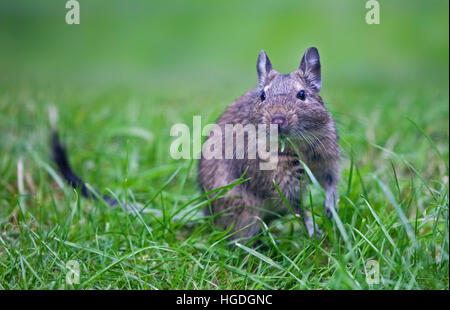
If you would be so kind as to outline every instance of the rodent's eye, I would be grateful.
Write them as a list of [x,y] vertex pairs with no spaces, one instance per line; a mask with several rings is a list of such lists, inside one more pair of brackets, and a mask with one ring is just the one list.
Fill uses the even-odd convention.
[[264,91],[263,91],[260,96],[261,101],[264,101],[266,99],[266,95]]
[[300,90],[297,94],[297,96],[296,97],[301,100],[304,101],[306,97],[306,92],[304,90]]

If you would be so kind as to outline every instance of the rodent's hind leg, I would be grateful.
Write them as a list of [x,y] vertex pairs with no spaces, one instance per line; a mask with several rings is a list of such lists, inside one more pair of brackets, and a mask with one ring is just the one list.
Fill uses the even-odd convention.
[[235,216],[233,229],[231,231],[232,235],[232,239],[238,241],[245,242],[249,240],[255,236],[260,232],[260,225],[259,221],[261,218],[261,211],[255,209],[250,207],[245,207]]
[[258,205],[256,202],[250,203],[246,199],[235,197],[226,197],[216,200],[217,204],[213,207],[214,213],[218,215],[215,222],[220,225],[224,230],[232,228],[228,234],[230,235],[230,239],[237,241],[245,242],[257,235],[260,231],[260,220],[263,216],[263,212],[260,208],[254,207]]

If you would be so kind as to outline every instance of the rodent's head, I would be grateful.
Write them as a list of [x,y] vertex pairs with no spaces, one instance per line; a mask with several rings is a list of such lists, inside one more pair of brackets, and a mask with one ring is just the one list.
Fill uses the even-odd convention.
[[289,74],[281,74],[274,70],[267,55],[263,49],[259,54],[257,63],[258,81],[258,97],[255,104],[253,118],[256,123],[262,123],[267,125],[274,124],[278,125],[279,133],[290,138],[303,140],[309,137],[319,135],[324,131],[328,130],[331,118],[324,105],[321,97],[318,93],[322,87],[321,76],[321,67],[319,55],[317,48],[310,46],[306,51],[301,60],[299,69]]

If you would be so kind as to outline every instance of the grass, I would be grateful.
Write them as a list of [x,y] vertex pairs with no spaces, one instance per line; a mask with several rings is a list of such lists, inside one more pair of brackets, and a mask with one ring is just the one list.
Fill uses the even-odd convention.
[[[122,30],[144,25],[146,20],[138,14],[135,20],[122,16],[121,8],[106,8],[105,21],[98,15],[98,38],[106,45],[122,39],[130,45],[134,60],[129,64],[119,49],[105,53],[106,61],[94,47],[80,49],[79,60],[68,44],[51,52],[44,47],[34,54],[15,47],[14,37],[0,31],[9,44],[0,63],[11,78],[1,77],[0,83],[0,289],[447,289],[449,284],[449,169],[448,44],[436,37],[449,32],[435,23],[448,22],[448,13],[423,3],[418,7],[409,7],[392,17],[387,12],[377,33],[373,28],[351,33],[363,41],[368,32],[380,39],[379,51],[361,55],[350,45],[332,50],[333,38],[325,35],[317,39],[324,52],[324,100],[337,122],[343,153],[339,211],[336,220],[330,223],[324,215],[322,190],[313,186],[305,202],[324,232],[319,240],[309,239],[296,218],[289,214],[269,222],[261,221],[262,233],[249,244],[232,244],[224,232],[214,227],[212,217],[196,217],[196,212],[210,203],[198,188],[196,177],[197,161],[170,159],[170,127],[179,121],[192,126],[192,115],[201,115],[204,123],[214,121],[229,103],[256,83],[255,61],[257,53],[265,41],[261,39],[247,40],[232,25],[228,33],[223,23],[233,9],[231,4],[217,4],[218,17],[211,24],[211,30],[224,34],[218,41],[195,23],[164,28],[161,35],[149,34],[158,45],[176,44],[162,35],[167,32],[182,40],[186,34],[199,33],[196,47],[188,47],[184,59],[174,60],[178,67],[170,65],[174,51],[165,56],[159,49],[149,62],[159,64],[147,79],[141,76],[142,71],[127,68],[145,64],[138,51],[148,48],[147,42],[137,47],[130,43],[140,35]],[[74,169],[91,185],[122,200],[139,202],[152,212],[138,215],[81,198],[60,179],[49,157],[49,126],[47,109],[52,104],[58,108],[60,133],[67,146]],[[13,14],[0,22],[20,25],[15,29],[16,37],[33,50],[36,36],[51,44],[49,37],[62,38],[60,31],[76,40],[84,40],[73,28],[61,30],[50,21],[38,26]],[[275,51],[271,62],[282,71],[292,70],[294,48],[289,41],[297,31],[292,18],[283,18],[281,7],[269,22],[275,29],[288,29],[269,46]],[[415,34],[428,30],[438,35],[422,38],[428,42],[414,51],[415,36],[402,33],[406,24]],[[66,284],[70,261],[77,261],[80,269],[80,284]],[[244,14],[253,9],[249,4],[233,19],[248,22],[249,29],[260,29],[258,22]],[[368,284],[365,276],[371,272],[370,261],[378,262],[380,283]],[[113,78],[103,66],[115,60],[126,79]],[[217,71],[205,75],[205,67],[199,67],[198,49]],[[189,8],[205,23],[209,14],[200,10],[204,3]],[[339,30],[352,31],[352,20],[342,17]],[[269,18],[274,12],[268,7],[258,7],[259,16]],[[326,34],[327,24],[318,24],[312,34]],[[156,15],[149,23],[171,25],[171,17],[160,21]],[[119,31],[118,37],[106,35],[105,24]],[[232,43],[235,38],[236,43],[222,52],[215,49],[223,42]],[[94,28],[82,19],[81,33]],[[64,70],[57,67],[65,64],[67,54],[74,57]],[[311,12],[321,12],[323,4],[317,4]],[[306,14],[307,23],[315,25],[314,18]],[[119,21],[116,26],[109,20],[112,15]],[[413,23],[414,17],[420,17],[421,24]],[[95,75],[96,70],[104,73],[101,77]],[[238,57],[241,50],[249,55]],[[185,16],[176,10],[174,16]],[[326,19],[332,25],[335,17]]]
[[[21,118],[31,119],[41,125],[38,130],[31,130],[11,116],[17,108],[11,103],[21,99],[2,97],[2,124],[8,123],[10,132],[3,136],[1,169],[2,173],[0,283],[2,289],[110,288],[133,289],[209,289],[220,288],[247,289],[272,288],[295,289],[445,289],[448,284],[448,164],[430,143],[428,133],[434,129],[421,130],[404,117],[400,126],[408,130],[402,133],[415,138],[405,141],[393,137],[402,135],[393,123],[383,123],[392,130],[372,142],[363,135],[350,133],[366,129],[368,137],[379,134],[379,126],[363,127],[356,121],[351,121],[348,128],[341,128],[342,144],[345,151],[340,189],[341,196],[339,220],[331,223],[323,218],[320,191],[311,196],[312,205],[326,234],[319,240],[309,239],[293,216],[289,215],[263,225],[263,231],[251,245],[230,246],[222,231],[215,229],[210,218],[195,218],[193,212],[176,221],[172,220],[180,210],[198,210],[209,203],[200,193],[196,183],[195,162],[171,160],[164,151],[169,149],[167,119],[143,104],[136,104],[135,119],[125,113],[117,113],[121,100],[98,100],[96,109],[104,112],[90,114],[88,105],[80,109],[77,102],[65,107],[60,117],[60,127],[71,154],[73,164],[86,180],[106,192],[110,189],[122,199],[144,203],[148,209],[159,212],[139,216],[83,199],[60,180],[48,158],[46,116],[45,109],[39,112],[31,110],[32,105],[21,104]],[[65,285],[66,263],[71,260],[79,261],[81,271],[81,282],[72,286]],[[380,267],[381,284],[368,285],[365,280],[365,267],[369,260],[376,260]],[[17,168],[20,159],[23,164],[23,189],[19,192]],[[367,140],[364,147],[353,150],[351,138]],[[445,154],[449,154],[439,141],[434,141]],[[396,152],[402,148],[411,149],[406,153]],[[22,93],[23,102],[31,99]],[[142,137],[152,136],[151,143]]]

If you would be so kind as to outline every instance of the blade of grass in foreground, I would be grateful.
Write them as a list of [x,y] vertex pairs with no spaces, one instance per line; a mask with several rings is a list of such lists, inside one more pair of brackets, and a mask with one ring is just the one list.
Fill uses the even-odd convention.
[[279,253],[287,260],[288,260],[291,265],[298,271],[300,272],[300,270],[298,266],[285,254],[281,251],[271,233],[270,232],[269,228],[265,222],[260,218],[257,219],[262,223],[262,224],[264,228],[264,232],[267,232],[267,234],[272,244],[272,245],[277,251]]
[[291,272],[282,267],[278,264],[268,257],[256,251],[241,244],[236,242],[235,245],[261,260],[273,267],[278,269],[289,274],[290,275],[296,280],[301,284],[299,285],[305,286],[305,282],[304,281],[300,279]]
[[[234,182],[225,186],[214,189],[203,194],[191,200],[175,211],[170,217],[171,220],[175,218],[180,213],[192,203],[200,199],[206,198],[207,197],[211,194],[217,192],[218,192],[218,194],[211,198],[210,198],[206,201],[202,202],[194,207],[197,208],[201,205],[204,205],[225,194],[233,188],[233,187],[243,183],[249,180],[247,177],[247,179],[243,179],[245,175],[247,170],[245,170],[243,174]],[[187,212],[188,213],[192,211],[192,209]],[[186,213],[182,215],[183,216],[187,215],[186,214]]]
[[230,271],[246,278],[248,278],[266,288],[270,290],[275,290],[276,288],[267,284],[267,283],[261,281],[255,277],[253,275],[243,271],[240,269],[226,264],[222,264],[222,266],[226,269]]
[[448,160],[445,158],[444,157],[436,145],[433,141],[417,123],[408,117],[407,116],[407,120],[413,124],[419,131],[428,141],[437,154],[444,163],[446,166],[448,172],[449,169]]
[[405,214],[400,206],[395,199],[394,195],[392,193],[385,183],[381,181],[378,177],[375,177],[379,185],[388,198],[389,200],[396,210],[398,214],[402,224],[413,244],[416,249],[418,246],[417,241],[414,233]]
[[119,258],[98,272],[90,278],[83,283],[85,285],[93,281],[99,277],[101,275],[116,265],[127,259],[136,255],[137,254],[146,250],[153,249],[157,249],[162,251],[175,252],[177,251],[175,251],[164,247],[158,246],[146,246],[148,247],[141,248],[131,252],[123,255]]
[[308,235],[307,229],[305,225],[304,221],[302,221],[303,217],[300,213],[298,217],[297,215],[290,204],[284,196],[280,189],[274,179],[273,182],[273,183],[280,197],[285,204],[289,209],[289,210],[294,217],[295,218],[296,218],[303,230],[306,235]]

